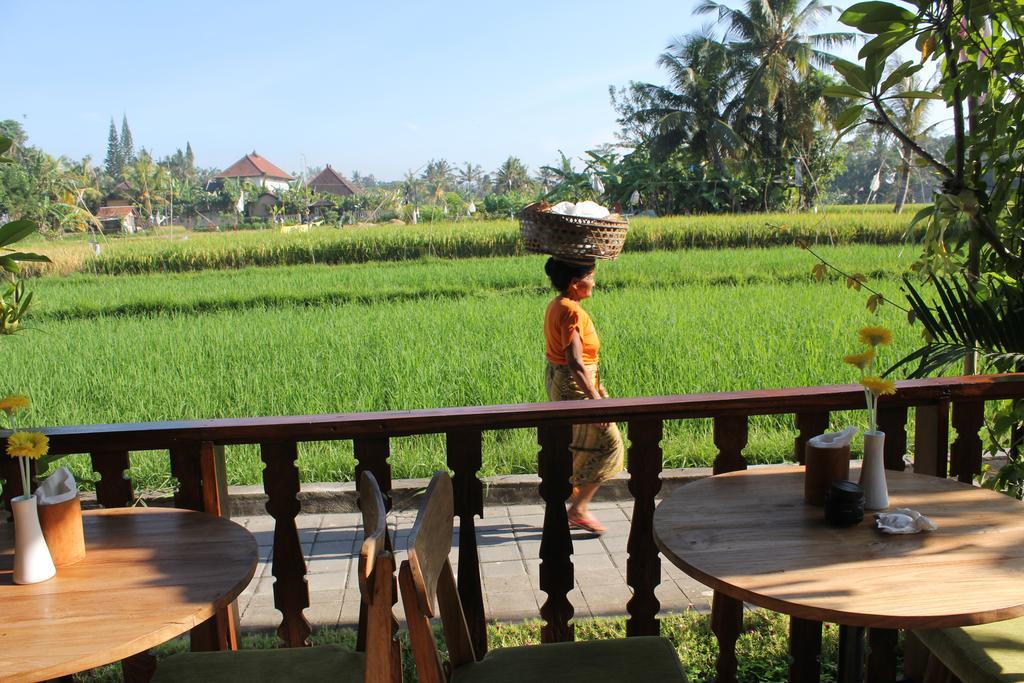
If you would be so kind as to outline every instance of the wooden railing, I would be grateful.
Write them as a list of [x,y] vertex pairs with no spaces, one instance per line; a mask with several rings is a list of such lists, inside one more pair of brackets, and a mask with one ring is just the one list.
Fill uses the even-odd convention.
[[[831,411],[863,408],[863,391],[857,384],[779,390],[391,412],[47,428],[53,454],[89,453],[98,478],[97,499],[104,507],[126,506],[133,502],[132,482],[127,477],[131,451],[168,450],[172,475],[178,479],[175,506],[221,514],[226,506],[223,446],[235,444],[259,444],[265,468],[263,476],[268,512],[275,520],[273,563],[275,607],[283,614],[278,635],[287,646],[306,646],[311,629],[302,612],[310,605],[305,566],[295,520],[300,511],[297,445],[301,441],[353,440],[357,476],[367,470],[380,482],[390,507],[391,472],[389,461],[391,438],[422,434],[446,434],[447,463],[454,473],[455,505],[460,525],[459,590],[479,653],[487,651],[474,518],[483,515],[483,487],[477,475],[482,465],[483,431],[534,427],[538,440],[539,493],[545,505],[539,586],[548,595],[541,609],[543,642],[572,640],[574,609],[567,596],[573,587],[572,545],[564,503],[571,494],[568,450],[572,423],[628,422],[628,472],[634,507],[627,549],[627,582],[634,593],[626,606],[628,635],[657,634],[659,603],[655,595],[662,571],[653,536],[653,513],[661,485],[663,424],[665,420],[713,418],[716,473],[744,469],[749,416],[794,413],[797,433],[792,459],[801,462],[806,439],[827,429]],[[914,407],[915,471],[969,481],[982,470],[982,444],[979,436],[987,400],[1024,398],[1024,374],[899,381],[897,394],[880,400],[879,428],[886,432],[885,461],[889,469],[903,469],[907,443],[908,408]],[[193,631],[194,650],[233,646],[237,615],[225,613]],[[727,600],[716,600],[712,620],[727,667],[742,611]],[[21,493],[13,461],[6,460],[4,499]],[[947,452],[951,425],[956,437]]]

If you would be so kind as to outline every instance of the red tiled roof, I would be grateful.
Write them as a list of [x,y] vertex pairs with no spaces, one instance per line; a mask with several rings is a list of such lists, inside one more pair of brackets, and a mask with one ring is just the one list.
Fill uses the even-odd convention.
[[338,195],[353,195],[359,193],[359,189],[337,172],[328,164],[323,171],[319,174],[309,183],[309,187],[315,192],[322,193],[326,192]]
[[293,177],[259,155],[254,151],[233,164],[229,168],[214,177],[219,178],[242,177],[255,177],[266,176],[272,179],[293,180]]
[[103,206],[105,207],[100,207],[96,215],[100,219],[104,218],[121,217],[127,216],[134,213],[134,207],[130,206]]

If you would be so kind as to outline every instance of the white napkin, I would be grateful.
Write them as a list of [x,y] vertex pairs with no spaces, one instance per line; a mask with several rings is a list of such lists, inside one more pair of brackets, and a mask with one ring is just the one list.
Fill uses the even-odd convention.
[[587,218],[602,219],[607,217],[611,214],[607,208],[592,201],[584,201],[576,204],[564,201],[552,206],[549,212],[561,215],[582,217]]
[[73,499],[77,494],[77,484],[71,472],[65,467],[60,467],[42,482],[35,492],[37,504],[41,506],[59,504]]
[[924,515],[914,510],[905,508],[898,508],[888,513],[875,513],[877,528],[885,533],[894,534],[911,534],[923,531],[933,531],[938,529],[938,525]]
[[817,448],[839,448],[847,446],[851,443],[853,437],[858,432],[857,427],[850,426],[840,432],[826,433],[812,437],[808,440],[808,444]]

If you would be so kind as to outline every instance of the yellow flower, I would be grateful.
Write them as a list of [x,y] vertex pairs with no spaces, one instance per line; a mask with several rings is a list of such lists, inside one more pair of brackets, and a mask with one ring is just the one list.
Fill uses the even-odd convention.
[[877,396],[882,395],[891,395],[896,393],[895,385],[893,381],[883,379],[879,377],[871,376],[860,378],[859,383],[867,389],[873,394]]
[[859,354],[848,355],[844,357],[844,362],[854,366],[862,370],[866,369],[873,359],[875,354],[874,349],[870,349]]
[[11,395],[0,400],[0,410],[4,411],[9,415],[18,410],[28,407],[30,403],[30,401],[27,397],[19,395]]
[[873,347],[879,345],[888,345],[892,343],[892,335],[891,331],[884,327],[878,326],[869,326],[862,328],[859,332],[859,338],[862,343]]
[[15,457],[23,457],[35,459],[47,454],[49,449],[49,442],[48,437],[40,433],[32,432],[15,432],[8,437],[7,450],[8,455]]

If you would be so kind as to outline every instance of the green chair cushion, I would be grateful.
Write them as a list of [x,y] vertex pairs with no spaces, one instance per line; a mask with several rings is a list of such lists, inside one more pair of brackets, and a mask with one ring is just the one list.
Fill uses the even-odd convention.
[[930,649],[947,668],[965,683],[987,682],[1014,683],[1024,682],[1024,617],[977,626],[914,631],[916,636]]
[[337,645],[325,645],[311,648],[286,648],[267,650],[244,650],[225,652],[199,652],[174,655],[159,663],[153,682],[217,681],[223,683],[267,683],[283,681],[331,681],[335,683],[360,683],[364,681],[365,653],[354,652]]
[[557,681],[561,683],[592,683],[621,681],[631,683],[665,683],[674,681],[686,683],[686,676],[675,650],[666,639],[658,637],[634,637],[622,639],[586,641],[505,648],[489,652],[482,661],[462,666],[453,672],[451,683],[527,683],[533,681]]

